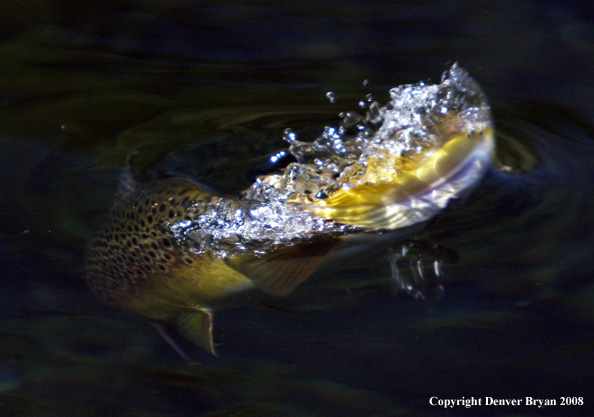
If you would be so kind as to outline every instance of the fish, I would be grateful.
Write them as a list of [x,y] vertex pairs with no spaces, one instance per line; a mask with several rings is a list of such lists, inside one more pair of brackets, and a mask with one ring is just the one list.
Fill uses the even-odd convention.
[[190,342],[215,355],[217,351],[213,336],[213,314],[219,310],[239,305],[256,294],[287,296],[312,275],[349,237],[403,229],[425,222],[476,186],[491,163],[495,144],[490,108],[482,90],[465,70],[455,64],[442,75],[441,83],[404,85],[390,90],[391,102],[383,107],[371,102],[366,116],[346,115],[338,128],[327,128],[315,142],[301,142],[291,130],[284,132],[294,161],[278,172],[260,174],[251,186],[236,195],[220,195],[191,177],[167,177],[151,178],[136,166],[134,153],[128,158],[113,205],[105,223],[88,243],[85,256],[85,280],[96,296],[105,303],[173,329]]
[[[199,184],[183,178],[171,178],[154,181],[132,187],[125,185],[126,192],[112,207],[109,220],[90,242],[86,257],[86,280],[96,295],[106,303],[157,322],[173,323],[186,338],[210,352],[215,353],[212,337],[212,309],[222,306],[236,295],[258,286],[269,294],[285,296],[311,274],[316,264],[331,245],[330,241],[317,244],[291,247],[290,251],[282,249],[263,257],[244,255],[225,259],[206,254],[197,257],[178,244],[172,232],[162,225],[166,222],[194,221],[218,198],[204,192]],[[186,208],[188,201],[202,209],[189,212]]]

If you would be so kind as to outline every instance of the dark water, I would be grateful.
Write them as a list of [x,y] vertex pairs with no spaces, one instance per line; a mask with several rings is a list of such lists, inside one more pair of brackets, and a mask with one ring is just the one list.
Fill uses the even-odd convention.
[[[537,1],[311,2],[225,2],[200,7],[189,1],[47,2],[3,2],[0,11],[0,193],[0,416],[201,416],[591,415],[594,337],[594,208],[592,204],[594,167],[594,9],[587,2]],[[336,124],[339,112],[353,110],[368,92],[384,103],[389,88],[407,81],[434,80],[456,60],[480,82],[492,103],[497,129],[498,163],[471,197],[441,215],[413,237],[457,252],[460,261],[444,265],[445,281],[442,296],[428,294],[425,300],[394,292],[389,251],[399,248],[396,242],[337,271],[324,271],[273,309],[258,307],[227,310],[216,317],[221,359],[204,355],[202,364],[190,365],[181,360],[146,322],[99,305],[80,280],[82,248],[109,206],[126,153],[137,148],[147,164],[164,151],[186,155],[184,167],[217,186],[241,184],[240,174],[254,157],[280,148],[283,129],[291,127],[303,137],[314,138],[326,124]],[[559,405],[545,408],[492,406],[445,409],[428,405],[431,398],[554,398]],[[561,396],[583,397],[584,406],[560,406]],[[333,105],[324,96],[329,90],[338,97]],[[400,272],[415,275],[405,262]]]

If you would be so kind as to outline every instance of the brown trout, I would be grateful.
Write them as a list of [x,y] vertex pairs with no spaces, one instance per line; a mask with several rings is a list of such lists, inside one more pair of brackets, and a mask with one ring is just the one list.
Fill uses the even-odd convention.
[[89,243],[86,255],[86,280],[95,294],[104,302],[155,321],[175,326],[184,337],[214,354],[215,346],[212,336],[213,311],[235,305],[238,299],[253,291],[280,296],[288,294],[311,275],[339,240],[348,235],[399,229],[428,220],[448,205],[449,201],[474,188],[490,164],[494,146],[490,108],[477,83],[462,69],[455,65],[443,74],[441,84],[429,85],[422,83],[391,89],[391,102],[383,108],[373,102],[366,117],[348,113],[338,128],[327,128],[315,142],[300,142],[290,130],[284,135],[296,160],[281,172],[260,176],[249,189],[235,197],[211,195],[197,182],[182,177],[143,181],[131,165],[124,171],[119,191],[106,223]]

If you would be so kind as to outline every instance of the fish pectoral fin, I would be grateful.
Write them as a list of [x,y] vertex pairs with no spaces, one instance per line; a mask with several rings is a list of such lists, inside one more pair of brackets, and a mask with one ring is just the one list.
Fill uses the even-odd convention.
[[177,319],[177,329],[181,335],[193,343],[203,348],[212,354],[218,356],[215,350],[212,333],[213,325],[212,313],[202,310],[196,310],[194,311],[180,314]]
[[277,250],[263,257],[251,256],[243,256],[233,257],[226,260],[227,265],[251,279],[261,290],[270,295],[285,296],[292,292],[295,288],[307,279],[315,270],[324,257],[336,243],[333,239],[293,246]]

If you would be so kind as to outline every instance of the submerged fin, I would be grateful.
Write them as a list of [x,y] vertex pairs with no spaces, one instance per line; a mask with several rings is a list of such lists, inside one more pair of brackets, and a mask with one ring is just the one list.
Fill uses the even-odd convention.
[[156,178],[168,178],[172,177],[171,175],[165,176],[156,176],[155,166],[167,156],[168,152],[162,150],[155,154],[155,151],[151,152],[140,152],[136,150],[128,153],[125,166],[120,176],[115,198],[116,201],[120,200],[139,186]]
[[177,329],[181,335],[198,346],[200,346],[212,354],[218,356],[215,350],[212,334],[213,326],[212,313],[202,310],[196,310],[194,311],[180,314],[177,320]]
[[160,323],[153,323],[154,326],[163,339],[166,341],[181,358],[190,363],[196,363],[200,362],[200,354],[203,354],[203,350],[180,335],[175,326],[170,324]]
[[226,260],[227,265],[248,277],[263,291],[271,295],[286,296],[313,273],[321,261],[334,245],[335,240],[326,240],[283,248],[263,257],[251,256],[243,256],[233,257]]
[[147,181],[146,175],[142,173],[142,171],[139,166],[138,159],[138,151],[134,151],[127,154],[126,165],[120,177],[115,199],[116,201],[121,199],[130,192],[134,191],[139,184]]

